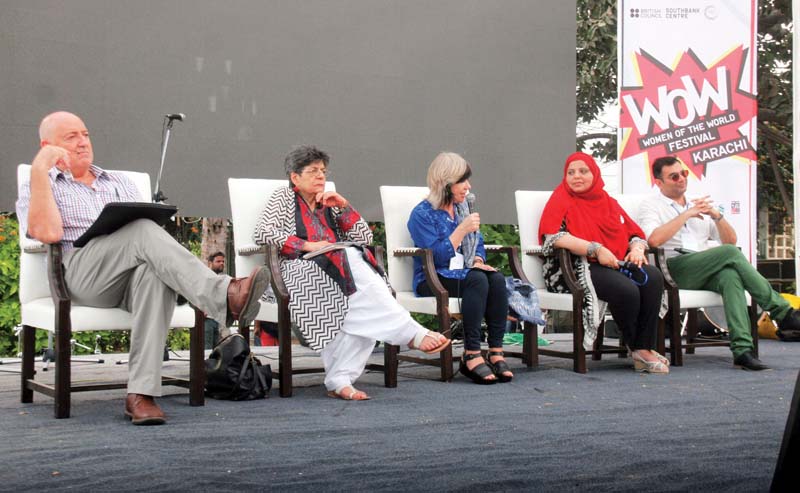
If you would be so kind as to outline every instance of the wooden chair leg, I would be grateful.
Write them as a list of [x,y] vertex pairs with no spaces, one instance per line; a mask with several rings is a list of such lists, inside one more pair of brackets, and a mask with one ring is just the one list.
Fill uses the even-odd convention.
[[686,348],[686,354],[695,354],[695,349],[694,344],[697,333],[698,319],[698,309],[689,309],[687,315]]
[[199,310],[195,309],[195,324],[190,330],[190,378],[190,406],[204,406],[204,401],[205,370],[204,355],[204,329],[205,315]]
[[681,318],[678,310],[671,310],[668,315],[669,319],[669,325],[671,333],[670,342],[671,362],[672,366],[682,366],[683,362],[683,353],[681,333]]
[[29,403],[33,402],[33,391],[27,384],[28,380],[33,379],[35,374],[34,364],[35,354],[35,328],[27,325],[22,325],[22,340],[21,385],[21,403]]
[[523,361],[527,367],[538,367],[538,334],[537,325],[529,322],[523,322]]
[[280,397],[291,397],[293,393],[292,384],[292,369],[291,346],[291,334],[290,321],[288,315],[284,317],[279,316],[278,328],[279,350],[279,375]]
[[755,302],[751,302],[748,311],[750,319],[751,332],[751,336],[753,341],[753,349],[754,357],[758,358],[759,350],[758,323],[757,309]]
[[[440,353],[440,359],[441,381],[448,382],[452,380],[454,376],[453,367],[453,360],[452,343]],[[451,318],[447,308],[440,308],[438,318],[441,333],[450,339],[452,335],[450,329]]]
[[582,317],[580,314],[580,310],[577,311],[573,310],[573,371],[577,373],[587,373],[586,360],[586,352],[583,344],[584,334]]
[[593,346],[592,359],[594,361],[600,361],[602,357],[602,353],[604,341],[604,321],[603,320],[598,328],[596,339]]
[[384,344],[384,383],[387,388],[397,388],[398,364],[399,364],[398,360],[399,346],[388,344]]
[[453,365],[454,360],[453,357],[452,344],[440,352],[441,380],[445,382],[451,382],[454,376]]
[[623,334],[620,331],[618,342],[619,349],[617,354],[619,359],[624,359],[628,357],[628,348]]
[[54,344],[56,357],[55,366],[54,401],[54,414],[57,419],[67,418],[70,416],[71,396],[71,349],[70,345],[71,333],[70,306],[69,302],[63,302],[56,305],[56,315],[57,319]]

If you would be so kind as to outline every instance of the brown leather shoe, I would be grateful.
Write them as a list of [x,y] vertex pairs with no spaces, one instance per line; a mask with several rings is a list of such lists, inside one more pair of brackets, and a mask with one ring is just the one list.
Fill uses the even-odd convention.
[[228,287],[227,295],[228,321],[239,320],[239,327],[245,327],[249,326],[256,316],[260,308],[259,300],[268,287],[270,280],[270,275],[269,271],[265,266],[261,266],[254,269],[248,278],[242,278],[232,279]]
[[160,425],[165,423],[166,419],[164,413],[156,403],[153,397],[146,395],[129,393],[126,398],[125,409],[125,415],[131,420],[133,425]]

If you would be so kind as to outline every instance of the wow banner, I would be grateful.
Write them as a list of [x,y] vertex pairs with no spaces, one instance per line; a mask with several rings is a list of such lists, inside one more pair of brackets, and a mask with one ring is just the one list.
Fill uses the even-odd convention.
[[652,177],[651,164],[659,156],[670,155],[678,157],[690,171],[687,198],[709,195],[737,231],[739,245],[751,260],[755,261],[756,213],[756,57],[756,0],[619,0],[618,5],[618,41],[620,118],[618,139],[624,193],[658,192]]

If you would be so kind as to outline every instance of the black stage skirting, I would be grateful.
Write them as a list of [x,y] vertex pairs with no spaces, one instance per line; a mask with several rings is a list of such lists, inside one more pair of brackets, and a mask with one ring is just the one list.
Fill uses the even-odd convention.
[[[685,358],[685,365],[666,376],[635,374],[630,362],[612,357],[589,364],[589,373],[581,375],[569,371],[569,362],[542,356],[540,368],[527,371],[511,360],[518,374],[512,383],[483,387],[467,382],[461,375],[448,384],[425,378],[437,376],[437,370],[403,365],[398,389],[384,389],[381,374],[366,374],[359,385],[374,397],[368,402],[346,402],[325,397],[320,377],[303,377],[292,398],[281,399],[274,388],[268,400],[242,403],[208,400],[205,408],[190,407],[184,390],[167,387],[169,394],[160,400],[170,422],[160,427],[133,427],[123,417],[123,391],[73,394],[71,419],[54,420],[51,399],[36,394],[34,404],[19,404],[18,376],[0,372],[0,491],[71,489],[77,491],[232,491],[236,490],[461,491],[767,491],[771,480],[800,363],[800,344],[761,341],[761,357],[776,370],[754,373],[733,369],[730,353],[724,348],[707,348]],[[99,366],[76,366],[75,377],[114,372],[124,377],[124,367],[109,362]],[[187,364],[172,361],[165,364],[173,370]]]

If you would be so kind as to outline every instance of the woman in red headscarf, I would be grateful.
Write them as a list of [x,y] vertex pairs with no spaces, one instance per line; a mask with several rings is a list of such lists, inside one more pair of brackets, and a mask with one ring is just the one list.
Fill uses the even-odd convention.
[[[585,347],[591,348],[607,304],[631,352],[636,371],[653,373],[669,373],[668,360],[655,351],[657,325],[663,292],[663,278],[659,270],[647,264],[645,235],[614,199],[605,192],[600,170],[593,158],[586,153],[576,152],[569,156],[565,164],[563,181],[554,191],[543,212],[538,233],[541,238],[545,257],[545,285],[550,292],[570,292],[562,277],[555,249],[564,248],[573,254],[575,274],[585,293],[584,308]],[[630,277],[620,271],[620,261],[636,264]]]

